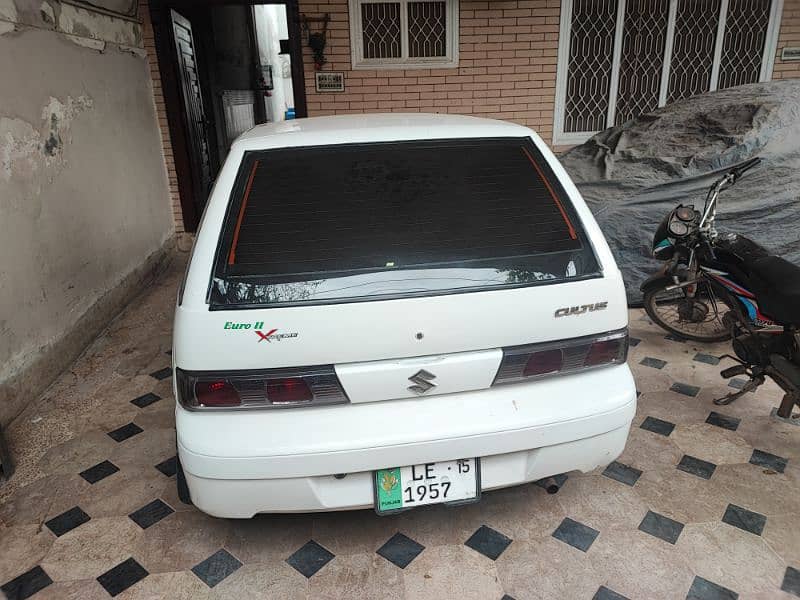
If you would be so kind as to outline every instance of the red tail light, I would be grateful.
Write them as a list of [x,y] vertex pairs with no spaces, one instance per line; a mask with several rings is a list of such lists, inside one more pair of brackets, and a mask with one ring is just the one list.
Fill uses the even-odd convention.
[[189,409],[208,409],[221,408],[248,409],[283,408],[340,404],[350,403],[332,364],[319,366],[241,371],[207,372],[175,370],[178,400],[183,407]]
[[524,377],[529,377],[551,373],[555,373],[561,370],[563,366],[563,353],[561,349],[550,349],[531,353],[522,373]]
[[308,385],[303,378],[296,377],[297,378],[268,379],[266,383],[266,391],[267,401],[273,404],[289,404],[301,402],[308,402],[312,401],[314,396]]
[[628,337],[626,329],[603,334],[544,343],[503,348],[503,357],[494,381],[494,385],[524,381],[528,379],[564,373],[578,372],[584,370],[624,363],[627,357]]
[[590,346],[584,362],[585,366],[597,366],[614,362],[620,354],[623,339],[618,338],[594,342]]
[[238,391],[226,380],[212,381],[197,382],[195,385],[195,396],[198,402],[201,406],[214,407],[221,407],[240,406],[241,400]]

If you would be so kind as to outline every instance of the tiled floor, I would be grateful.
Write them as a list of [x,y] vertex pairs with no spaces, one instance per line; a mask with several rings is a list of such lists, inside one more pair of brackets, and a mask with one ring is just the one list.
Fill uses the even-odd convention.
[[10,442],[19,460],[16,477],[0,485],[0,586],[10,598],[91,600],[97,598],[309,598],[384,599],[617,598],[792,598],[800,595],[800,429],[769,418],[781,395],[771,384],[727,407],[715,407],[710,400],[732,389],[718,374],[717,356],[728,350],[724,345],[706,346],[668,339],[637,311],[631,311],[632,350],[629,358],[642,396],[626,450],[617,463],[589,474],[569,473],[558,495],[548,495],[541,486],[530,485],[485,494],[480,504],[452,508],[434,507],[382,518],[369,511],[312,515],[262,516],[246,522],[213,519],[176,500],[173,404],[169,363],[171,309],[181,269],[175,264],[156,286],[136,301],[36,405],[31,407],[9,430]]

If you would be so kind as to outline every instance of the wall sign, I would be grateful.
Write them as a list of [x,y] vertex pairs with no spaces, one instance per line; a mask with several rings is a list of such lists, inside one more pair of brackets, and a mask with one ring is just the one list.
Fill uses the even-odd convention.
[[344,81],[344,72],[339,72],[322,71],[315,73],[316,79],[316,92],[342,92],[345,90]]
[[781,54],[781,60],[786,61],[800,61],[800,47],[783,47]]

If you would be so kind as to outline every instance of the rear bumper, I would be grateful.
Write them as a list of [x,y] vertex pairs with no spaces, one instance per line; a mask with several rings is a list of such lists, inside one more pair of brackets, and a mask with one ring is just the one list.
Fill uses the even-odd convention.
[[[260,512],[303,512],[373,507],[372,471],[380,468],[481,456],[483,490],[514,485],[573,470],[587,471],[610,462],[622,452],[635,410],[636,388],[627,365],[580,374],[465,393],[352,405],[275,411],[248,411],[207,414],[176,409],[179,454],[194,504],[208,514],[225,517],[249,517]],[[337,480],[334,474],[348,474]]]

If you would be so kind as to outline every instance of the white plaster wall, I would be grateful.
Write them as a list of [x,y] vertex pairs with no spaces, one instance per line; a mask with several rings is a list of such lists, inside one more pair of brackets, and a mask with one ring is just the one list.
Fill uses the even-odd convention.
[[3,386],[31,366],[75,327],[100,298],[118,285],[164,245],[174,232],[167,182],[147,63],[140,48],[141,33],[137,23],[94,14],[52,1],[0,0],[0,423],[5,423],[22,409],[27,400],[24,390],[3,390]]

